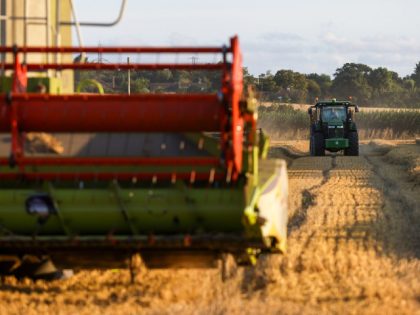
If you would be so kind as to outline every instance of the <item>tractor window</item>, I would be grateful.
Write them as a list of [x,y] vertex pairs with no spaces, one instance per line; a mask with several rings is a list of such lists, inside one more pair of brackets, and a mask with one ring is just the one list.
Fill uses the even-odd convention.
[[323,121],[345,121],[346,119],[346,108],[344,107],[333,106],[329,107],[326,107],[322,108],[322,112],[321,117]]

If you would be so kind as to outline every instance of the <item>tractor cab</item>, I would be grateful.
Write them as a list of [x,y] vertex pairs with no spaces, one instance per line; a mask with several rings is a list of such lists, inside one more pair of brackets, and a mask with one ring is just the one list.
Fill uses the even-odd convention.
[[329,101],[321,101],[310,107],[308,111],[311,119],[310,142],[310,149],[311,155],[317,156],[321,155],[325,155],[325,151],[336,152],[343,150],[345,155],[358,155],[358,139],[357,128],[354,119],[354,113],[359,111],[358,106],[348,101],[338,101],[334,99]]
[[326,123],[344,123],[347,119],[347,108],[344,106],[326,106],[322,108],[321,109],[321,120]]

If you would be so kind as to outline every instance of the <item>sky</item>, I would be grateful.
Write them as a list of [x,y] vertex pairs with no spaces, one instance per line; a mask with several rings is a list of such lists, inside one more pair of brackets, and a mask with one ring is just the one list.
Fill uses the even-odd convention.
[[[227,44],[230,36],[239,35],[245,65],[253,74],[258,75],[270,70],[274,73],[280,69],[289,69],[303,73],[323,73],[331,75],[346,62],[364,63],[372,67],[386,67],[404,76],[412,73],[416,63],[420,62],[420,0],[261,0],[257,1],[239,0],[155,0],[151,1],[127,0],[127,6],[122,21],[112,28],[100,28],[82,27],[82,36],[84,45],[187,45],[218,45]],[[114,20],[117,16],[121,0],[73,0],[79,21],[91,21],[106,22]]]

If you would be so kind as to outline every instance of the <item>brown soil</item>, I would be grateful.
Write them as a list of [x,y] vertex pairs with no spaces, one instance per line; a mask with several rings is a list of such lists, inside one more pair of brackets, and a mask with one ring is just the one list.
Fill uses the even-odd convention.
[[284,149],[272,151],[272,155],[287,156],[290,162],[289,167],[290,201],[288,253],[282,256],[263,256],[255,268],[241,268],[236,276],[223,283],[218,270],[184,270],[142,271],[137,280],[137,284],[130,285],[128,270],[81,271],[68,280],[49,282],[18,282],[12,278],[6,278],[0,290],[0,314],[113,314],[352,314],[420,314],[420,181],[415,172],[419,165],[419,146],[413,143],[401,144],[377,142],[362,144],[362,157],[331,156],[321,157],[307,157],[304,143],[282,145]]

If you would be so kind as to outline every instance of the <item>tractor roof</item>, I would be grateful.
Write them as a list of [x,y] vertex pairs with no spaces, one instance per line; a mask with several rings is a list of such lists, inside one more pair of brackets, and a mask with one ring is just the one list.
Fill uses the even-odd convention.
[[333,99],[331,100],[326,100],[318,101],[315,105],[316,107],[331,106],[355,106],[355,104],[354,104],[349,101],[342,101]]

